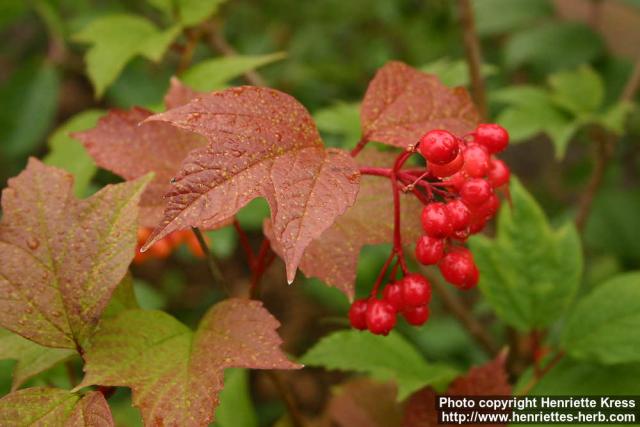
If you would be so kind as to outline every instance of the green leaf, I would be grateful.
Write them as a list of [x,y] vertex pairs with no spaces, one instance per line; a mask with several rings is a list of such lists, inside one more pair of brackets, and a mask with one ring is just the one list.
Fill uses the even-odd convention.
[[606,129],[617,135],[621,135],[625,132],[625,127],[628,116],[633,111],[634,105],[629,102],[618,102],[603,112],[596,115],[594,120]]
[[258,427],[258,419],[250,397],[249,379],[248,370],[242,369],[227,369],[224,376],[225,380],[225,384],[224,388],[220,394],[220,404],[216,410],[216,425],[219,427],[234,427],[238,426],[247,427]]
[[428,364],[414,347],[399,334],[394,332],[385,337],[354,330],[347,330],[334,333],[322,339],[303,356],[300,361],[306,365],[326,367],[325,369],[363,372],[380,381],[395,380],[398,386],[398,399],[402,400],[415,391],[425,386],[429,385],[442,389],[458,374],[454,369],[444,364]]
[[226,0],[147,0],[147,2],[161,11],[168,17],[172,19],[177,17],[183,26],[188,27],[194,26],[209,18],[216,13],[219,7]]
[[103,394],[98,391],[90,391],[85,396],[62,389],[43,387],[35,387],[14,392],[0,399],[0,419],[3,425],[15,427],[42,426],[59,426],[92,427],[99,425],[103,427],[114,426],[111,412]]
[[55,68],[49,62],[45,62],[37,66],[29,64],[15,71],[11,78],[0,89],[0,150],[0,154],[13,159],[23,157],[35,151],[44,138],[54,120],[57,107],[60,84],[60,78]]
[[619,275],[605,282],[579,301],[566,324],[562,341],[565,350],[576,359],[584,359],[605,364],[640,362],[640,334],[637,333],[640,328],[640,271]]
[[13,373],[12,390],[16,390],[26,381],[30,378],[42,372],[71,357],[75,352],[74,350],[49,348],[42,346],[4,329],[0,329],[0,360],[9,359],[13,359],[17,361]]
[[86,195],[88,185],[96,172],[97,168],[94,162],[80,142],[70,137],[70,133],[87,130],[95,126],[98,120],[105,112],[97,110],[88,110],[74,116],[62,125],[50,136],[48,141],[50,149],[49,153],[43,160],[45,164],[58,167],[66,170],[74,175],[74,192],[76,196],[81,197]]
[[510,325],[522,331],[545,327],[557,320],[571,302],[578,287],[582,271],[582,252],[579,238],[573,224],[569,223],[556,230],[552,230],[541,208],[516,178],[511,185],[512,209],[505,205],[499,215],[496,239],[490,239],[484,236],[474,236],[469,242],[480,271],[480,289],[500,318]]
[[531,65],[543,71],[553,71],[565,68],[572,68],[595,59],[603,52],[604,46],[600,37],[585,24],[577,23],[561,23],[554,22],[543,25],[535,26],[515,33],[508,42],[505,48],[505,63],[510,69],[523,65]]
[[519,2],[511,0],[476,0],[472,2],[474,8],[477,30],[480,35],[485,36],[504,33],[521,28],[540,19],[553,15],[553,7],[549,0],[529,0],[525,2]]
[[114,291],[110,301],[102,315],[102,318],[111,318],[115,317],[124,311],[127,310],[140,308],[136,296],[134,289],[134,281],[131,274],[127,273],[124,278]]
[[120,386],[131,387],[133,394],[133,404],[141,410],[145,424],[196,426],[206,425],[212,421],[222,387],[224,370],[230,367],[260,369],[296,369],[300,366],[288,360],[280,348],[281,340],[275,331],[280,323],[258,302],[245,299],[230,298],[213,306],[206,314],[195,332],[168,314],[160,311],[128,310],[114,318],[104,319],[85,353],[85,377],[77,389],[91,385]]
[[89,76],[94,86],[97,97],[101,97],[105,90],[118,76],[129,61],[138,55],[142,55],[154,61],[160,60],[169,45],[180,31],[180,27],[175,26],[163,31],[158,30],[153,23],[144,18],[138,16],[125,14],[103,16],[93,21],[73,38],[77,41],[91,45],[85,56]]
[[574,70],[563,71],[552,74],[548,79],[549,84],[552,89],[552,98],[555,103],[578,117],[584,116],[593,113],[599,109],[603,103],[605,92],[604,83],[600,75],[587,65],[584,65]]
[[[469,68],[467,62],[463,60],[454,60],[445,57],[432,62],[420,68],[420,70],[431,74],[435,74],[441,81],[444,85],[452,87],[457,86],[466,86],[470,84]],[[481,75],[484,77],[488,77],[497,73],[497,67],[489,64],[482,64],[481,69]]]
[[278,61],[286,57],[285,52],[276,52],[276,53],[261,55],[251,55],[221,57],[208,60],[199,63],[191,67],[182,75],[181,80],[186,84],[196,90],[207,92],[224,88],[226,83],[235,78],[247,72],[268,64]]
[[342,148],[355,146],[361,135],[360,122],[360,103],[352,103],[338,102],[329,107],[316,111],[313,115],[315,121],[320,131],[330,134],[338,135],[342,137]]

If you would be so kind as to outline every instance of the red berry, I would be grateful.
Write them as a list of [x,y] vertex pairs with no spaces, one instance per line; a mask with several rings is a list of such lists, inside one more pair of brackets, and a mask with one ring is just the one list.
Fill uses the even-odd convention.
[[383,293],[383,299],[393,305],[396,311],[402,310],[404,306],[402,291],[401,286],[396,283],[392,284],[389,284],[384,288]]
[[460,151],[455,158],[455,159],[450,162],[443,165],[439,165],[435,163],[431,162],[428,163],[428,169],[432,175],[439,178],[443,178],[448,177],[454,174],[460,170],[464,164],[464,157]]
[[388,301],[373,299],[369,301],[366,316],[366,323],[369,331],[375,334],[387,335],[393,328],[396,322],[396,310]]
[[487,220],[493,217],[497,212],[500,206],[500,200],[495,194],[491,194],[487,200],[481,205],[475,208],[474,212],[474,216]]
[[446,206],[448,217],[452,225],[453,230],[457,231],[465,229],[469,225],[471,214],[468,207],[460,200],[454,200],[447,203]]
[[505,149],[509,142],[509,134],[502,126],[495,124],[479,124],[475,131],[475,141],[486,147],[491,154],[497,153]]
[[490,164],[490,156],[487,150],[484,146],[477,144],[469,144],[464,151],[464,170],[468,176],[478,178],[486,176],[489,170]]
[[488,200],[493,191],[490,185],[485,179],[475,178],[469,180],[462,185],[460,192],[462,202],[468,206],[477,206],[482,204]]
[[477,284],[479,273],[472,256],[471,252],[461,247],[460,249],[446,254],[438,264],[440,270],[444,278],[450,283],[462,289],[468,289],[473,287]]
[[419,274],[408,274],[399,282],[403,292],[403,300],[406,307],[413,307],[427,304],[431,298],[431,285],[426,278]]
[[428,132],[420,138],[418,149],[427,161],[440,165],[443,165],[449,163],[455,159],[459,151],[459,144],[457,138],[449,132],[444,130],[433,130]]
[[443,182],[445,182],[453,189],[459,192],[462,186],[469,178],[464,171],[459,171]]
[[350,308],[349,313],[349,319],[352,327],[356,329],[362,330],[367,329],[367,323],[366,316],[368,304],[366,299],[361,299],[353,302]]
[[449,236],[453,231],[451,221],[449,220],[447,211],[444,203],[438,202],[427,204],[423,209],[421,219],[423,227],[427,235],[438,238],[443,238]]
[[428,307],[425,305],[414,307],[405,309],[402,313],[408,323],[415,326],[419,326],[424,324],[428,320],[430,312]]
[[468,227],[466,228],[461,230],[455,231],[451,237],[456,240],[461,241],[463,242],[467,240],[470,234],[470,228]]
[[487,223],[487,219],[479,216],[475,217],[472,217],[471,224],[470,222],[468,233],[471,234],[476,234],[482,231],[485,227]]
[[436,264],[444,254],[444,240],[428,236],[422,236],[418,241],[415,251],[416,257],[419,262],[426,265]]
[[491,186],[495,188],[500,187],[508,183],[510,178],[510,171],[504,162],[498,159],[492,159],[490,164],[490,168],[488,174],[488,180]]

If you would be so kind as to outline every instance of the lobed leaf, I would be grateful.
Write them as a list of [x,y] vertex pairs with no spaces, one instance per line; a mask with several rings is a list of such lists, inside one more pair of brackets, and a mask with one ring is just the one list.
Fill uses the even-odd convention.
[[559,106],[565,109],[578,117],[593,113],[600,108],[604,100],[605,92],[604,83],[601,76],[589,66],[584,65],[574,70],[567,70],[555,73],[549,76],[548,80],[552,91],[553,101]]
[[438,128],[446,129],[458,135],[463,135],[473,130],[479,120],[477,112],[466,90],[462,88],[448,89],[434,76],[419,71],[401,62],[389,62],[377,72],[367,89],[361,108],[361,124],[363,138],[399,147],[406,147],[416,143],[423,134],[430,130]]
[[151,117],[147,122],[166,122],[206,137],[210,141],[207,147],[194,150],[186,158],[167,195],[168,202],[163,219],[142,250],[174,231],[191,227],[214,228],[229,221],[238,210],[257,197],[265,197],[270,206],[275,240],[281,245],[289,282],[293,281],[297,267],[306,247],[335,221],[354,202],[358,191],[360,175],[354,160],[344,151],[324,148],[317,130],[308,112],[292,97],[276,90],[246,86],[214,93],[197,98],[185,105]]
[[115,318],[105,320],[101,325],[85,355],[85,368],[86,376],[78,388],[96,384],[111,386],[124,386],[132,388],[134,405],[140,409],[146,425],[168,425],[197,426],[206,425],[213,420],[215,407],[219,404],[218,395],[223,386],[224,369],[233,367],[259,369],[297,369],[301,366],[289,361],[279,348],[281,340],[275,331],[280,325],[259,302],[241,299],[228,299],[214,306],[205,316],[195,333],[165,312],[155,311],[133,310],[125,311]]
[[334,333],[322,339],[299,360],[306,365],[315,366],[321,366],[327,369],[333,369],[363,372],[374,378],[382,381],[395,380],[398,386],[398,399],[402,400],[418,389],[427,385],[433,385],[438,388],[443,388],[456,374],[455,370],[448,366],[441,364],[428,364],[414,347],[400,335],[394,332],[385,337],[354,330],[347,330]]
[[[361,180],[360,189],[354,205],[338,218],[335,223],[307,247],[300,263],[300,268],[307,277],[317,277],[329,285],[338,288],[351,300],[354,296],[359,255],[363,246],[393,242],[393,203],[389,181],[384,178],[373,176],[364,176]],[[401,219],[403,239],[408,244],[415,243],[423,232],[419,217],[422,205],[413,195],[401,195]],[[358,161],[361,165],[385,167],[391,167],[394,156],[374,149],[366,149],[358,157]],[[265,222],[265,234],[271,238],[273,234],[271,223]],[[272,238],[272,248],[281,255],[282,250]]]
[[565,326],[562,342],[565,349],[570,355],[577,359],[584,359],[605,364],[640,362],[640,355],[638,351],[640,347],[640,336],[636,333],[640,327],[640,271],[618,275],[593,290],[590,294],[578,301]]
[[512,180],[511,188],[512,210],[506,205],[499,214],[497,236],[494,240],[483,236],[473,236],[469,242],[480,272],[479,288],[500,318],[509,324],[523,331],[544,327],[549,325],[562,315],[572,300],[579,285],[582,272],[582,254],[580,240],[573,224],[568,224],[556,230],[551,229],[542,210],[533,198],[517,180]]
[[5,297],[0,302],[0,325],[44,346],[74,349],[82,345],[97,323],[114,290],[126,272],[135,249],[139,197],[150,177],[144,177],[132,182],[107,186],[88,199],[77,200],[72,195],[73,177],[66,172],[47,166],[32,157],[27,167],[20,175],[9,180],[9,187],[2,191],[2,204],[4,215],[0,224],[0,291]]
[[0,399],[0,424],[4,426],[19,427],[111,427],[115,426],[109,406],[102,393],[95,391],[88,392],[84,396],[61,389],[42,387],[35,387],[14,392]]

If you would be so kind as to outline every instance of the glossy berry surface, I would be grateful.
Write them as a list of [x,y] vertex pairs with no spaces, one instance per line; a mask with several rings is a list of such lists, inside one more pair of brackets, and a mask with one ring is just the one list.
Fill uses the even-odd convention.
[[368,305],[367,300],[361,299],[353,302],[350,308],[349,313],[349,318],[351,326],[356,329],[362,330],[367,329],[367,325],[366,316]]
[[422,236],[417,242],[415,251],[416,259],[424,265],[430,265],[435,264],[443,257],[445,244],[444,240],[428,236]]
[[430,312],[428,306],[422,305],[423,306],[412,307],[405,309],[402,314],[408,323],[415,326],[420,326],[424,324],[428,320]]
[[498,159],[492,159],[489,170],[488,175],[488,180],[491,186],[495,188],[501,187],[509,182],[510,176],[510,172],[508,168],[504,162]]
[[431,285],[425,277],[419,274],[408,274],[399,282],[402,289],[403,300],[406,307],[413,307],[428,304],[431,298]]
[[493,192],[492,188],[487,181],[479,178],[475,178],[469,180],[463,184],[460,190],[461,201],[468,206],[478,206],[487,201]]
[[454,135],[447,131],[443,130],[433,130],[428,132],[420,139],[418,147],[419,151],[427,161],[439,165],[443,165],[449,163],[455,159],[459,151],[459,145],[458,140]]
[[461,248],[457,250],[446,254],[438,264],[440,270],[444,278],[450,283],[462,289],[468,289],[477,285],[479,273],[471,254],[467,249]]
[[374,334],[387,335],[394,327],[397,319],[396,316],[396,309],[388,302],[383,300],[371,299],[369,301],[366,313],[366,322],[368,330]]
[[427,168],[431,174],[437,177],[442,178],[448,177],[456,173],[463,167],[464,163],[464,157],[460,151],[457,156],[451,162],[441,165],[432,162],[428,163]]
[[444,203],[435,202],[429,204],[423,208],[421,219],[423,228],[426,234],[432,237],[441,238],[449,236],[453,231],[452,225],[448,217],[448,214]]
[[471,218],[471,214],[468,207],[460,200],[453,200],[446,204],[447,215],[454,231],[464,230],[469,224]]
[[402,291],[402,289],[400,285],[396,283],[392,284],[389,284],[384,288],[383,293],[383,300],[389,302],[398,311],[402,310],[404,306]]
[[490,153],[493,154],[503,151],[507,146],[509,142],[509,134],[502,126],[495,124],[479,124],[475,131],[475,141],[487,148]]
[[464,164],[463,168],[466,174],[471,177],[480,178],[485,176],[488,174],[490,167],[490,156],[486,148],[479,144],[469,144],[464,151]]

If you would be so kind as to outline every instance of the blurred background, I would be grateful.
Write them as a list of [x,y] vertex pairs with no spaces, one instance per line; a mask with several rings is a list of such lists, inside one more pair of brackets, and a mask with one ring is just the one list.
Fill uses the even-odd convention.
[[[388,60],[399,60],[438,75],[447,86],[470,85],[457,1],[445,0],[317,0],[309,3],[290,0],[232,0],[203,1],[188,9],[170,0],[1,0],[0,9],[0,187],[23,169],[30,155],[75,173],[77,194],[85,197],[118,177],[97,168],[79,143],[69,137],[69,132],[91,128],[108,109],[142,106],[159,111],[171,76],[177,75],[196,90],[213,90],[239,84],[264,84],[292,94],[313,113],[327,145],[350,148],[359,140],[359,103],[374,72]],[[490,119],[508,128],[514,142],[502,157],[541,204],[554,224],[575,217],[581,198],[599,167],[603,173],[584,232],[584,247],[587,258],[583,291],[615,273],[640,267],[640,143],[640,114],[625,91],[640,69],[640,0],[473,0],[472,5],[481,45]],[[346,325],[347,300],[340,292],[299,275],[294,286],[285,286],[283,266],[278,260],[265,277],[263,300],[283,325],[280,331],[287,351],[298,356],[319,337]],[[184,244],[167,253],[141,260],[132,266],[136,293],[143,307],[165,309],[192,327],[221,294],[211,286],[205,263]],[[465,369],[488,358],[455,319],[436,305],[426,327],[400,329],[429,358],[448,361]],[[269,382],[259,373],[233,372],[233,409],[250,414],[249,425],[273,425],[285,412]],[[326,404],[331,386],[342,380],[340,374],[308,369],[288,375],[288,380],[304,413],[318,414]],[[231,287],[242,293],[250,280],[245,260],[232,227],[207,234]],[[358,291],[366,294],[387,254],[389,247],[366,247],[359,263]],[[263,218],[269,215],[266,203],[257,200],[242,210],[238,218],[255,246],[260,239]],[[82,373],[78,359],[33,378],[29,384],[53,384],[65,387]],[[129,407],[129,394],[120,390],[111,400],[119,425],[139,425],[139,414]],[[464,300],[485,323],[492,325],[492,312],[473,293]],[[0,361],[0,391],[9,391],[13,361]],[[603,164],[602,140],[613,137],[617,142]]]

